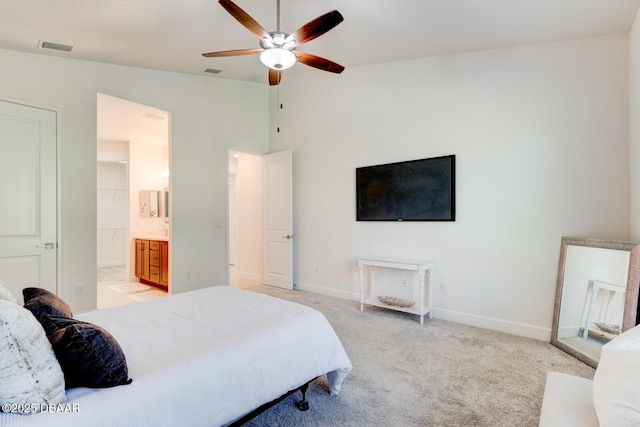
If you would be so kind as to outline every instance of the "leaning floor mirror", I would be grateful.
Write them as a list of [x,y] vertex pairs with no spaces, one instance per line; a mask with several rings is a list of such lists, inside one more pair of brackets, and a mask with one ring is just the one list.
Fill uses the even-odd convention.
[[551,343],[574,357],[595,368],[598,363],[602,346],[620,334],[638,323],[638,294],[639,290],[640,242],[562,237]]

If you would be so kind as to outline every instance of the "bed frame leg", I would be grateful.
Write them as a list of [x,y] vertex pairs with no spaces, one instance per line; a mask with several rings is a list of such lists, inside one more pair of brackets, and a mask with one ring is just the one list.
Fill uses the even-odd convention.
[[307,383],[300,387],[300,390],[302,394],[302,401],[298,402],[297,405],[298,409],[302,411],[306,411],[309,410],[309,403],[306,399],[306,393],[308,389],[309,385],[309,383]]

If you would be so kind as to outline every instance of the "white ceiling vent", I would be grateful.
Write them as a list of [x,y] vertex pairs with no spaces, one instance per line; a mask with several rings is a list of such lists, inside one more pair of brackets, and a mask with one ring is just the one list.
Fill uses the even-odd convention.
[[41,41],[40,43],[40,47],[45,49],[49,49],[67,52],[70,52],[73,48],[73,46],[55,43],[45,41]]

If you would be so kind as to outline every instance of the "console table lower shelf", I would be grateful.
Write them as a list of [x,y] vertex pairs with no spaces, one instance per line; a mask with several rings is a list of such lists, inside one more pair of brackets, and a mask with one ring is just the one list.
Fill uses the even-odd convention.
[[431,310],[427,305],[423,305],[423,309],[421,311],[418,303],[410,307],[406,307],[388,304],[381,302],[376,298],[372,297],[364,297],[363,300],[363,304],[402,312],[423,316],[427,315],[428,318],[431,318]]
[[[360,297],[361,311],[364,311],[364,304],[417,315],[420,317],[420,323],[424,325],[424,316],[432,317],[432,306],[431,273],[434,265],[433,261],[425,260],[402,259],[378,257],[365,257],[358,260],[360,279]],[[375,296],[365,296],[364,274],[366,266],[371,267],[378,267],[400,269],[416,271],[419,275],[420,293],[420,300],[410,307],[388,304],[381,301]],[[369,283],[371,295],[375,294],[373,287],[371,277]],[[425,301],[425,292],[426,296],[427,301]]]

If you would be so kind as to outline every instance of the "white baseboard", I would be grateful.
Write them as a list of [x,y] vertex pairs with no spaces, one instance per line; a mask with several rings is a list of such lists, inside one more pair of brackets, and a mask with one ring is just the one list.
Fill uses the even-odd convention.
[[[435,318],[497,331],[540,340],[550,342],[551,330],[547,328],[482,316],[433,307],[432,312],[432,317]],[[356,293],[301,283],[295,283],[293,289],[349,300],[360,301],[360,296]]]
[[551,330],[547,328],[493,318],[449,310],[433,308],[433,317],[435,318],[478,327],[517,335],[540,340],[550,342]]
[[101,262],[97,264],[98,269],[99,268],[116,267],[125,267],[126,264],[124,260],[120,261],[115,261]]
[[360,301],[360,295],[350,292],[334,289],[312,285],[300,283],[294,283],[294,289],[314,293],[334,297],[349,300]]

